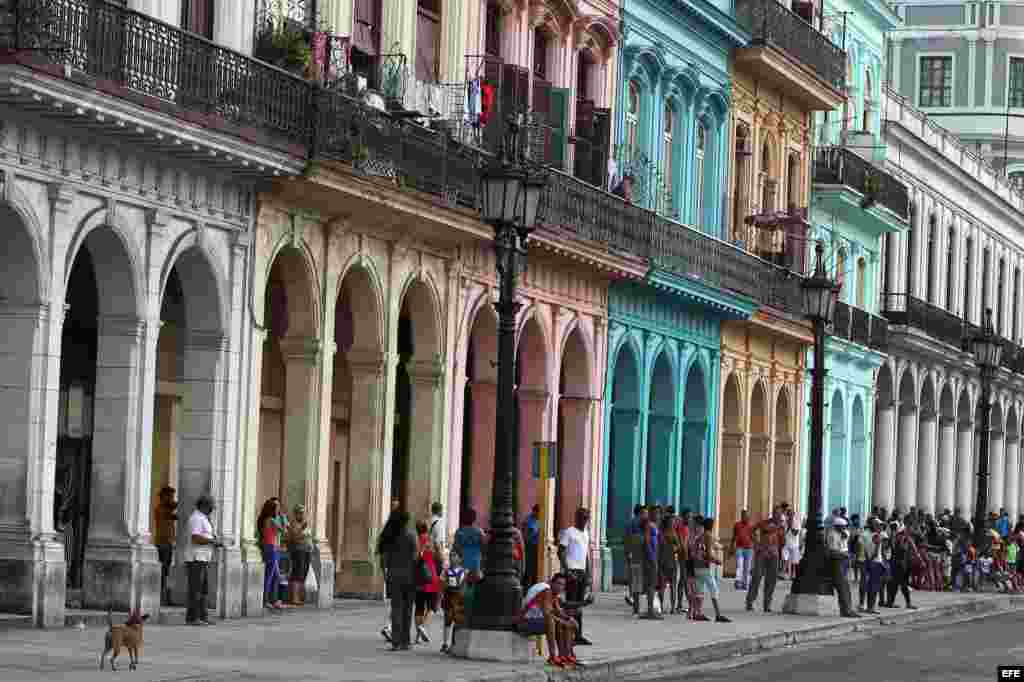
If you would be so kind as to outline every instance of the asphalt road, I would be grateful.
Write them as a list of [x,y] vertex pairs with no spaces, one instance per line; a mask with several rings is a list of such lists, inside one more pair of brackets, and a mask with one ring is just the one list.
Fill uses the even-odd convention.
[[933,623],[920,627],[897,630],[886,628],[877,633],[860,635],[823,646],[795,647],[726,664],[709,664],[676,676],[648,678],[648,682],[862,682],[991,682],[997,679],[997,665],[1024,664],[1024,613],[1016,613],[940,626]]

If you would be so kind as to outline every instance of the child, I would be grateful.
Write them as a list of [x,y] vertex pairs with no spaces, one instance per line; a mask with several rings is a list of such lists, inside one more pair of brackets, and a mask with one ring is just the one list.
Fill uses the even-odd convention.
[[442,608],[444,615],[444,626],[441,653],[447,653],[450,649],[450,645],[454,645],[453,636],[453,630],[454,626],[465,627],[465,613],[464,590],[466,572],[455,555],[452,559],[453,564],[443,571],[442,584]]

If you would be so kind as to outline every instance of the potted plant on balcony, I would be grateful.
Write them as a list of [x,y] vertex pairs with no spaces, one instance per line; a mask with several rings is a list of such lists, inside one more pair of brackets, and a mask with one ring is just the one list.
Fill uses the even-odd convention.
[[257,37],[254,52],[255,57],[297,75],[305,76],[312,59],[312,53],[306,31],[302,29],[293,21],[287,18],[267,20],[262,32]]
[[865,175],[864,188],[864,194],[861,203],[861,207],[865,209],[869,208],[877,202],[878,195],[881,190],[881,179],[877,173],[869,172]]

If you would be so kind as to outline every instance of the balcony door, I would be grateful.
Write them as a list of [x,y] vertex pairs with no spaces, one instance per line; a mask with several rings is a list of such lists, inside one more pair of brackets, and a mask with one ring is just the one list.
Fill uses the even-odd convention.
[[185,30],[212,40],[213,34],[214,0],[181,0],[181,18],[180,25]]

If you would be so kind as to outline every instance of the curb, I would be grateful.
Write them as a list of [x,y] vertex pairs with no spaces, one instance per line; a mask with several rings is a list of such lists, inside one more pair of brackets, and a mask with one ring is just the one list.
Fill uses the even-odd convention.
[[686,667],[752,655],[791,646],[832,640],[854,633],[962,617],[983,617],[1024,609],[1024,596],[999,595],[986,598],[976,598],[952,604],[863,618],[857,621],[847,621],[820,626],[811,626],[719,641],[687,649],[663,649],[611,660],[589,662],[585,668],[573,670],[534,670],[529,672],[457,678],[465,682],[620,682],[624,679],[646,677],[651,679],[678,673]]

